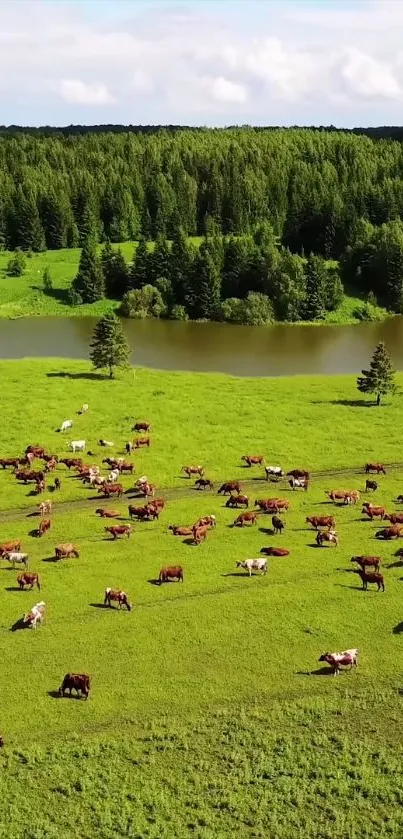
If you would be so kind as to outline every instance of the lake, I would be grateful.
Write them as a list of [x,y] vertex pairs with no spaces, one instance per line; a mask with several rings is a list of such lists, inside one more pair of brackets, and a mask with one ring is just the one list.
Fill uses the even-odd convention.
[[[357,373],[368,364],[373,349],[379,340],[384,340],[397,369],[403,369],[403,315],[380,322],[341,326],[274,325],[269,327],[254,327],[225,324],[145,320],[123,320],[124,328],[133,349],[133,364],[152,368],[194,371],[216,371],[242,376],[279,376],[297,374]],[[0,321],[0,358],[12,358],[51,356],[55,357],[88,358],[89,343],[97,319],[75,317],[71,318],[26,318]]]

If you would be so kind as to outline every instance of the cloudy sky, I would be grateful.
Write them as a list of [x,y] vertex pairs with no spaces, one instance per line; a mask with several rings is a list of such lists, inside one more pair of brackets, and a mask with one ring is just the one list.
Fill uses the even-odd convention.
[[403,124],[403,0],[187,0],[0,0],[0,122],[4,124],[53,125],[106,123],[220,125],[252,123],[257,125],[332,124],[340,126]]

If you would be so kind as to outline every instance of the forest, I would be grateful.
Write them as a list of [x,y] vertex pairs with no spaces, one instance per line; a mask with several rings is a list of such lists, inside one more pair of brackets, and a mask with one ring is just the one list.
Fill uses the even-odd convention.
[[[153,131],[73,130],[40,133],[0,131],[0,244],[4,249],[30,251],[82,246],[82,263],[71,291],[71,303],[89,302],[105,295],[123,300],[122,311],[139,317],[148,314],[254,322],[253,311],[261,313],[261,323],[273,320],[317,320],[340,303],[345,285],[358,290],[363,298],[362,317],[370,317],[372,304],[378,300],[392,312],[403,311],[403,156],[401,143],[379,132],[373,136],[330,129],[163,129]],[[108,251],[109,243],[140,240],[131,266]],[[94,254],[94,242],[106,243],[100,264]],[[204,237],[200,247],[194,247],[188,237]],[[145,244],[150,240],[156,243],[151,251]]]

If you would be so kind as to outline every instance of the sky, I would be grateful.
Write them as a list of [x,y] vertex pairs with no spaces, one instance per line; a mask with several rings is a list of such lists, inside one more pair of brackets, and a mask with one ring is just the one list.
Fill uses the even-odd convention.
[[4,124],[53,125],[114,123],[125,124],[176,124],[218,126],[241,124],[266,125],[335,125],[343,127],[403,124],[403,0],[260,0],[0,0],[0,122]]

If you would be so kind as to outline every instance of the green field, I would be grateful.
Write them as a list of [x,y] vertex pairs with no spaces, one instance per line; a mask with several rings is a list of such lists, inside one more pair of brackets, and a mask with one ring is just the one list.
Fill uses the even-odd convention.
[[[195,837],[202,839],[240,837],[318,838],[403,836],[402,712],[403,631],[402,560],[394,556],[398,545],[373,540],[379,525],[361,520],[361,506],[332,509],[323,491],[332,487],[364,488],[363,465],[367,459],[400,462],[398,442],[403,412],[401,393],[383,408],[369,407],[358,400],[353,377],[321,377],[263,380],[137,370],[111,382],[92,375],[86,363],[51,360],[0,363],[2,396],[1,457],[20,453],[28,443],[40,443],[62,455],[68,440],[84,438],[100,463],[99,436],[114,440],[119,454],[135,418],[152,422],[152,447],[133,457],[138,475],[146,473],[169,502],[159,522],[135,525],[130,540],[106,541],[93,494],[60,466],[61,493],[44,493],[54,501],[53,529],[40,540],[29,535],[38,520],[29,514],[37,500],[7,472],[0,472],[0,541],[19,537],[41,579],[41,593],[15,591],[17,573],[0,562],[0,646],[2,663],[0,730],[7,744],[0,754],[0,837],[47,839],[72,836]],[[261,516],[255,528],[233,529],[234,514],[216,493],[197,493],[179,471],[185,463],[203,463],[213,481],[239,477],[250,498],[283,495],[291,501],[284,534],[274,540],[268,532],[271,517]],[[286,484],[267,485],[261,470],[241,467],[241,454],[263,452],[268,463],[307,468],[315,473],[309,493],[291,492]],[[362,592],[349,558],[358,552],[382,556],[386,593]],[[321,652],[355,646],[360,649],[359,670],[333,679],[323,674],[317,661]],[[217,528],[200,547],[189,545],[167,532],[169,523],[188,524],[207,512],[217,515]],[[234,568],[237,560],[258,556],[262,545],[283,544],[292,550],[287,559],[270,559],[267,577],[248,578]],[[93,676],[90,701],[60,700],[52,695],[68,670],[87,671]],[[305,515],[326,513],[335,512],[341,547],[317,549]],[[25,610],[42,597],[47,605],[46,622],[36,631],[9,631]],[[403,491],[401,472],[396,466],[381,478],[375,498],[394,511],[394,498]],[[132,613],[105,610],[101,605],[106,585],[125,588],[134,604]],[[184,566],[184,584],[153,585],[161,566],[179,563]],[[80,548],[80,558],[53,563],[54,544],[71,540]],[[74,433],[60,434],[54,430],[65,418],[74,419]],[[112,503],[126,517],[128,498]],[[84,401],[91,407],[83,418],[74,413]]]

